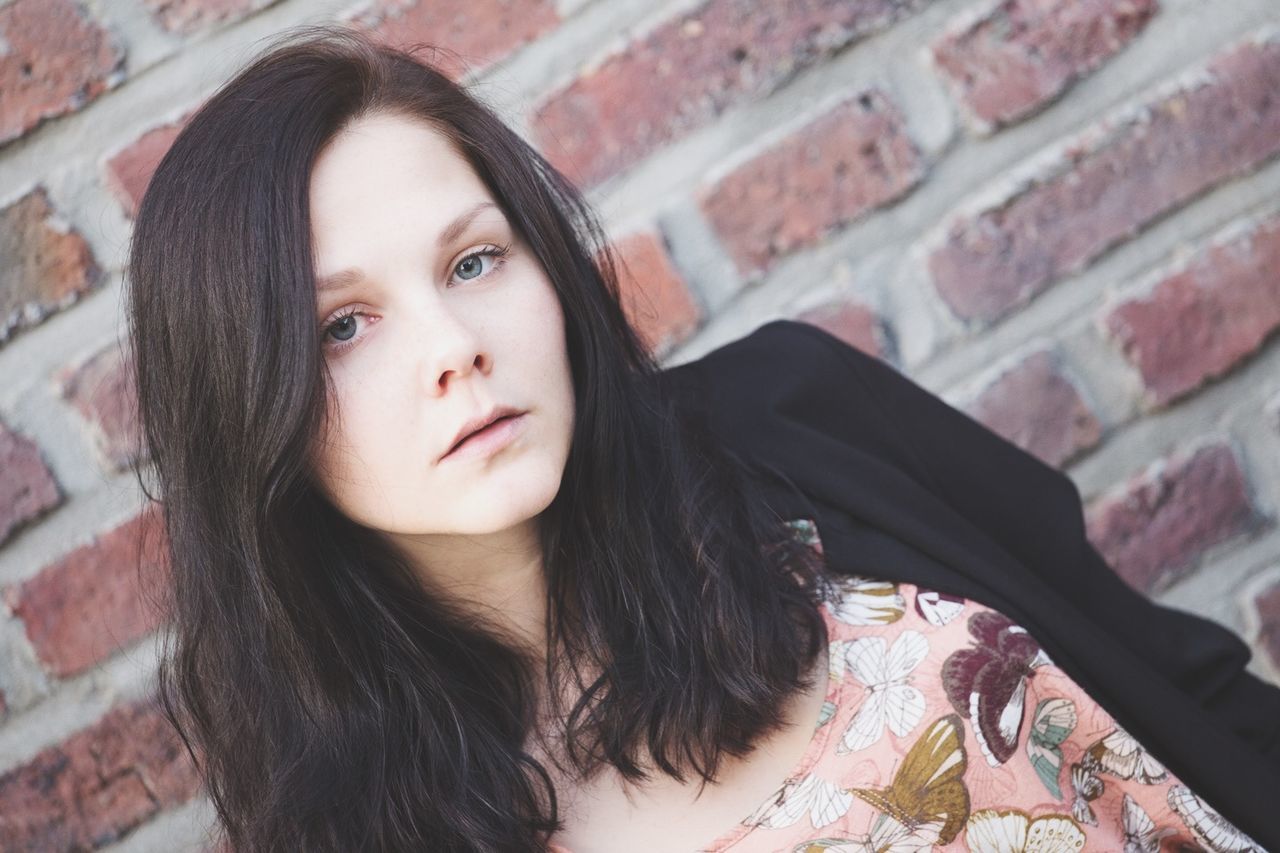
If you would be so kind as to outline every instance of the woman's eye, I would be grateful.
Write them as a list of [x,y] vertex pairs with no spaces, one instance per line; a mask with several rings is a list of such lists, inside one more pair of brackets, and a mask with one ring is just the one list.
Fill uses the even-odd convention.
[[348,314],[338,319],[331,325],[329,330],[334,338],[339,341],[349,341],[355,334],[355,329],[354,314]]
[[[340,353],[353,346],[358,334],[356,318],[366,316],[360,311],[350,311],[339,316],[330,323],[326,325],[323,331],[323,342],[332,353]],[[329,344],[331,340],[336,343]]]
[[[463,281],[470,281],[492,273],[503,265],[509,252],[509,246],[488,246],[464,256],[454,268],[457,277]],[[487,273],[484,261],[487,257],[489,260]]]

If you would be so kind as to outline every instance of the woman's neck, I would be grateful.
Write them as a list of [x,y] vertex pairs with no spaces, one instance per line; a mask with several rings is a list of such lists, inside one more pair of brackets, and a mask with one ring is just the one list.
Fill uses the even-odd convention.
[[447,534],[414,535],[396,534],[391,538],[414,567],[416,574],[433,594],[455,602],[476,615],[537,659],[542,660],[546,654],[546,582],[536,518],[497,533],[479,535]]

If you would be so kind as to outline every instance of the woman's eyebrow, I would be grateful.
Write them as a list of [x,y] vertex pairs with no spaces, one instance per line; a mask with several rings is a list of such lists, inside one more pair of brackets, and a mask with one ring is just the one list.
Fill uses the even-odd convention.
[[[437,240],[437,247],[442,249],[462,235],[480,213],[492,208],[496,209],[498,205],[491,201],[481,201],[459,215],[441,232]],[[345,269],[320,278],[315,286],[318,292],[342,289],[358,282],[362,277],[362,273],[357,269]]]
[[459,237],[478,215],[488,209],[498,207],[493,201],[481,201],[460,215],[441,232],[437,241],[437,248],[443,248]]

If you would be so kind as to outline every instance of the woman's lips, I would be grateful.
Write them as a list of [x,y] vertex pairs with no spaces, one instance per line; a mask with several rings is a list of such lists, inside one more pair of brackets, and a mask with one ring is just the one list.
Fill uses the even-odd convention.
[[488,426],[471,434],[454,449],[444,456],[441,461],[483,457],[494,454],[506,446],[524,431],[527,412],[516,415],[499,418]]

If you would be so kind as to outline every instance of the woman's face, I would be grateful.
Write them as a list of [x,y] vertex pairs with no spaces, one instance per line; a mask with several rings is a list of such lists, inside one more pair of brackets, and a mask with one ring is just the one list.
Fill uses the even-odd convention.
[[[358,523],[393,534],[481,534],[503,531],[533,520],[556,496],[569,452],[574,418],[574,400],[561,305],[543,267],[507,221],[480,179],[440,133],[421,121],[383,113],[358,119],[341,132],[320,154],[310,183],[310,204],[322,349],[331,372],[327,428],[316,440],[314,462],[319,485],[336,507]],[[484,452],[443,456],[464,424],[502,405],[525,413],[507,425]]]

